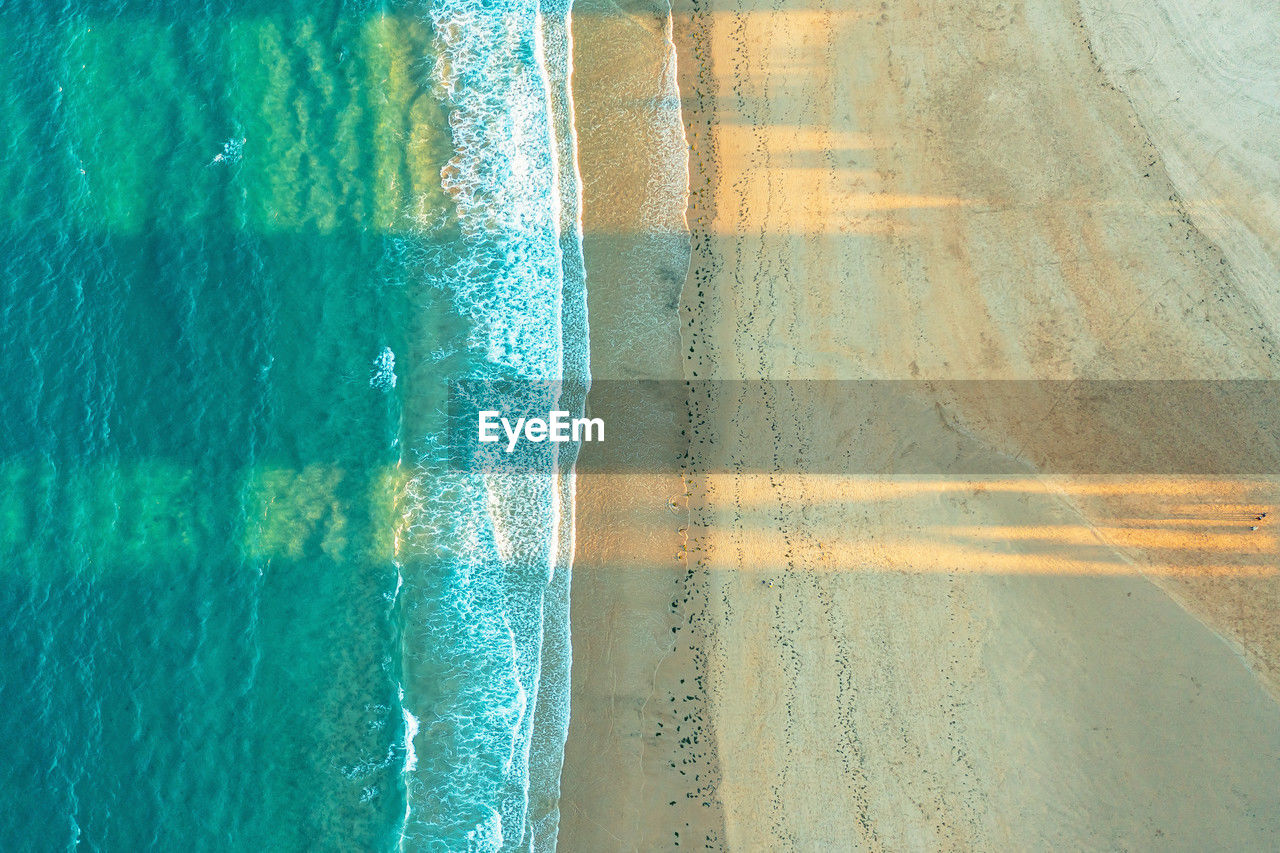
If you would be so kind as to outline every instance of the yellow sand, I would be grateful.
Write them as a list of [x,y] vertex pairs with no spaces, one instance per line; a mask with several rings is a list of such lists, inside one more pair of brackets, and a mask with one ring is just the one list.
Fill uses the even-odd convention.
[[[1011,475],[893,477],[893,454],[905,448],[947,472],[951,450],[928,443],[938,424],[902,422],[889,440],[850,449],[873,476],[724,474],[735,451],[808,414],[777,405],[741,407],[711,391],[691,462],[689,521],[661,519],[667,487],[635,490],[642,523],[579,529],[602,558],[578,571],[595,597],[575,597],[575,678],[562,849],[925,849],[1266,849],[1280,844],[1280,647],[1275,478],[1048,477],[1033,466],[1038,442],[1072,443],[1070,423],[1045,436],[1020,433],[1016,400],[990,410],[947,399],[937,411],[969,453],[1007,461]],[[696,249],[680,312],[687,378],[1277,378],[1277,167],[1255,140],[1275,139],[1277,40],[1257,36],[1276,23],[1240,2],[1146,1],[1136,22],[1116,3],[1081,8],[1064,0],[803,4],[729,1],[676,9],[684,116],[692,156],[690,221]],[[628,487],[616,481],[586,498],[614,506]],[[1238,412],[1204,411],[1204,434]],[[641,554],[641,544],[667,541],[679,546]],[[843,437],[811,435],[814,450]]]

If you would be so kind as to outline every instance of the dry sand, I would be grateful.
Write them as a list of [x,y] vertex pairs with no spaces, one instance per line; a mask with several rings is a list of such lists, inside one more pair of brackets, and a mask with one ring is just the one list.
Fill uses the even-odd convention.
[[[1280,845],[1280,648],[1276,478],[1082,475],[1044,470],[1048,450],[1089,454],[1071,423],[1029,430],[1035,398],[922,394],[922,409],[850,444],[849,434],[807,435],[811,452],[846,448],[855,474],[731,473],[733,457],[780,427],[814,417],[784,394],[763,405],[710,389],[691,402],[699,420],[689,461],[689,531],[664,503],[685,486],[664,478],[584,480],[579,489],[579,563],[575,566],[573,719],[565,770],[561,849],[1124,849],[1273,849]],[[1077,4],[1060,0],[809,4],[718,0],[677,7],[675,34],[689,147],[693,258],[679,313],[687,378],[1106,379],[1279,379],[1280,265],[1280,53],[1276,22],[1260,3],[1154,0]],[[666,348],[628,349],[614,362],[596,333],[661,303],[660,288],[606,286],[593,292],[593,347],[610,375],[673,375]],[[582,140],[588,217],[593,205],[592,175],[612,174],[606,125]],[[592,26],[645,29],[654,56],[662,55],[662,15],[611,10]],[[616,91],[584,113],[639,115]],[[1246,413],[1205,408],[1199,437]],[[605,240],[628,240],[628,222],[610,221]],[[958,458],[988,475],[955,475]],[[1203,441],[1169,453],[1203,454]]]

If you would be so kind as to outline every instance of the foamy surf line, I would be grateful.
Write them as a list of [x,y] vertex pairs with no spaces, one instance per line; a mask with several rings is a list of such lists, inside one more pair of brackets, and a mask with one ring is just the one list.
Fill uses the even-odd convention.
[[[400,553],[412,590],[407,595],[402,642],[405,812],[400,849],[553,849],[557,822],[556,795],[568,717],[568,568],[572,555],[572,456],[551,451],[536,469],[513,476],[446,472],[439,463],[443,435],[409,436],[413,454]],[[466,346],[477,376],[540,381],[588,376],[579,192],[569,90],[569,3],[505,2],[482,9],[455,0],[436,0],[428,12],[436,34],[435,75],[447,103],[455,153],[442,172],[442,185],[453,200],[462,244],[442,283],[468,327]],[[582,402],[547,399],[546,404],[579,408]]]

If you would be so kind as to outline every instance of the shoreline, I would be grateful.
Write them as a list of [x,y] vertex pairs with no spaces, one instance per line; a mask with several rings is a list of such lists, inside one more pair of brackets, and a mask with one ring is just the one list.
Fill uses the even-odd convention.
[[[669,460],[687,455],[688,439],[672,431],[637,449],[628,474],[577,473],[576,546],[571,594],[573,660],[570,723],[563,774],[559,850],[714,848],[723,837],[706,796],[711,775],[704,749],[707,733],[695,656],[702,643],[689,634],[689,615],[701,593],[684,551],[687,510],[680,506],[687,489]],[[679,300],[689,268],[689,236],[685,221],[687,152],[680,115],[674,110],[672,22],[665,0],[577,6],[574,13],[575,73],[574,84],[584,193],[584,237],[593,379],[681,379]],[[655,416],[680,424],[686,415],[659,391],[649,406]]]

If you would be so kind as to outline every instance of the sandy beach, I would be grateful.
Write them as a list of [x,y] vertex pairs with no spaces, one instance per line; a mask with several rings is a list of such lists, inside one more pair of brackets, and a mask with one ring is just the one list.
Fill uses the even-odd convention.
[[[916,380],[918,405],[886,418],[850,410],[848,431],[801,432],[801,456],[843,455],[843,471],[742,471],[734,462],[816,416],[811,398],[778,393],[748,399],[735,384],[699,383],[688,401],[689,434],[651,452],[686,452],[685,475],[581,477],[573,600],[574,687],[563,791],[560,849],[1270,849],[1280,843],[1280,650],[1276,472],[1229,472],[1234,446],[1216,437],[1259,414],[1212,402],[1178,412],[1187,434],[1157,448],[1172,474],[1079,463],[1112,458],[1034,382],[1013,393],[956,389],[943,380],[1277,380],[1280,193],[1280,51],[1262,4],[1161,0],[1081,6],[1063,1],[873,4],[681,2],[671,21],[688,166],[692,257],[677,307],[665,312],[669,263],[648,279],[613,275],[609,259],[637,253],[647,234],[679,235],[681,224],[639,154],[608,140],[627,121],[652,120],[654,70],[668,67],[664,10],[613,6],[574,19],[594,376],[740,380]],[[1158,429],[1159,414],[1118,409],[1119,426],[1140,436]],[[635,88],[590,79],[602,58]]]
[[[685,739],[693,728],[685,717],[706,715],[705,695],[693,683],[698,674],[689,643],[675,640],[697,593],[682,553],[687,523],[684,495],[685,483],[665,460],[683,454],[687,441],[674,430],[652,433],[631,473],[579,472],[576,491],[576,539],[571,598],[573,654],[570,730],[562,775],[560,850],[668,849],[682,836],[688,842],[707,820],[706,797],[688,796],[714,776],[710,764],[691,765]],[[678,104],[670,17],[665,3],[630,3],[625,9],[605,1],[574,5],[576,119],[584,199],[584,251],[588,272],[593,380],[678,379],[682,376],[678,306],[691,254],[684,220],[687,158]],[[683,400],[653,400],[654,414],[677,422],[685,418]]]

